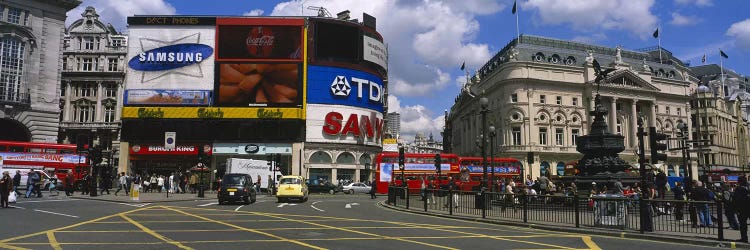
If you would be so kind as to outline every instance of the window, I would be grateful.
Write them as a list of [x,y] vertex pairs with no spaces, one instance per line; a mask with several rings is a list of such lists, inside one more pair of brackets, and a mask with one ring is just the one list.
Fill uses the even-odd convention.
[[82,60],[81,70],[84,71],[93,71],[93,58],[84,58],[80,59]]
[[88,50],[93,50],[94,48],[94,38],[92,37],[84,37],[83,40],[83,49]]
[[344,152],[337,157],[336,162],[338,164],[354,164],[355,162],[354,156],[350,153],[346,152]]
[[659,105],[655,105],[654,108],[655,112],[658,113],[659,113]]
[[117,71],[118,69],[118,58],[109,58],[108,61],[108,71]]
[[511,95],[511,102],[514,103],[518,102],[518,97],[516,93],[512,94]]
[[563,145],[563,140],[564,136],[563,129],[561,128],[556,128],[556,145],[561,146]]
[[114,122],[115,120],[115,106],[114,104],[110,104],[110,105],[105,106],[105,113],[104,122]]
[[681,108],[677,108],[677,115],[680,116],[681,114]]
[[547,145],[547,128],[539,128],[539,143],[542,145]]
[[23,91],[26,90],[23,79],[25,51],[24,52],[25,43],[18,39],[7,36],[0,38],[0,67],[1,71],[0,78],[0,101],[19,101],[23,99]]
[[578,99],[577,97],[573,97],[572,100],[572,104],[573,106],[577,106],[578,104]]
[[9,7],[8,10],[7,22],[16,24],[20,24],[22,12],[23,12],[21,9],[12,7]]
[[312,163],[332,163],[332,159],[330,155],[329,154],[322,151],[317,151],[311,155],[309,162]]
[[576,145],[577,137],[578,137],[580,132],[579,133],[579,129],[573,129],[571,130],[572,140],[572,145]]
[[74,121],[79,122],[93,122],[95,111],[95,107],[92,103],[86,102],[80,102],[74,105]]
[[[61,87],[61,96],[65,96],[66,94],[66,88],[67,84],[64,83],[60,85]],[[63,110],[62,108],[61,110]]]
[[616,110],[618,111],[622,111],[622,107],[620,103],[616,103]]
[[540,98],[539,102],[542,104],[546,103],[546,95],[540,95],[539,99]]
[[123,41],[120,39],[113,39],[112,42],[112,47],[122,47],[123,45]]
[[96,95],[96,88],[95,84],[87,83],[79,85],[76,89],[76,96],[85,97],[97,96]]
[[664,109],[666,109],[666,114],[669,115],[670,113],[670,107],[668,106]]
[[117,95],[117,85],[115,84],[108,84],[110,85],[106,85],[105,89],[106,93],[106,97],[110,97],[115,98]]
[[557,96],[556,99],[556,104],[558,105],[562,105],[562,96]]
[[622,120],[618,119],[617,118],[616,125],[616,132],[618,135],[622,135]]
[[512,127],[512,140],[513,140],[512,144],[515,145],[521,145],[521,128],[519,127]]

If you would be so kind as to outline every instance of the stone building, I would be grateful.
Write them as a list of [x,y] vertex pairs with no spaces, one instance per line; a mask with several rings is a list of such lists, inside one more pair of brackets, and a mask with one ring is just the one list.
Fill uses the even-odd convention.
[[[691,112],[690,102],[691,94],[697,87],[698,79],[690,74],[689,68],[666,49],[654,48],[637,51],[534,36],[521,35],[519,39],[514,39],[474,74],[455,101],[446,120],[446,128],[450,128],[450,132],[443,141],[451,143],[445,147],[460,155],[479,155],[480,149],[474,144],[482,132],[479,98],[483,96],[489,99],[487,118],[487,127],[495,125],[497,133],[495,151],[497,156],[517,158],[523,162],[525,172],[535,177],[542,175],[565,175],[564,167],[582,157],[576,150],[576,138],[589,132],[590,120],[589,111],[593,109],[594,97],[597,92],[602,96],[603,105],[610,111],[607,120],[611,132],[625,136],[625,149],[619,156],[632,164],[637,163],[637,119],[641,117],[646,128],[653,126],[672,137],[676,137],[678,121],[689,121]],[[682,173],[686,170],[678,151],[669,151],[667,161],[662,168],[671,174]],[[596,86],[593,64],[594,59],[605,69],[614,69],[600,86]]]
[[0,140],[51,142],[57,141],[60,110],[59,103],[61,50],[65,27],[66,12],[81,4],[80,0],[9,0],[0,2],[0,69],[0,107]]
[[77,143],[80,139],[91,145],[99,145],[103,151],[105,162],[109,159],[113,149],[119,148],[120,121],[122,102],[122,89],[125,73],[124,68],[126,61],[127,36],[115,30],[111,24],[105,24],[99,20],[99,16],[93,7],[87,7],[81,15],[81,18],[73,22],[65,31],[62,64],[62,77],[59,103],[62,113],[60,117],[60,133],[59,140],[63,143]]

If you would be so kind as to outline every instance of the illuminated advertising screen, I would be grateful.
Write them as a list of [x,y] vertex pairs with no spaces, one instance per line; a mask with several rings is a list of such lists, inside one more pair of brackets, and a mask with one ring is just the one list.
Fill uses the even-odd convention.
[[192,105],[210,105],[210,100],[214,86],[214,66],[215,26],[202,24],[198,25],[131,25],[129,29],[129,42],[127,58],[124,105],[173,105],[177,106]]
[[303,53],[302,38],[302,31],[305,19],[261,18],[220,18],[217,20],[218,28],[218,58],[224,60],[290,60],[301,61]]
[[276,63],[272,64],[260,63],[220,63],[216,65],[218,77],[216,91],[215,106],[231,106],[238,107],[261,106],[293,106],[300,105],[302,101],[301,72],[301,64],[295,63]]
[[356,144],[372,146],[381,146],[384,121],[382,112],[361,108],[347,107],[335,105],[313,104],[308,104],[306,122],[306,142],[317,142],[340,143]]
[[377,111],[383,112],[385,99],[385,87],[381,78],[369,73],[344,68],[308,65],[307,94],[307,103],[312,104],[332,104],[359,107]]

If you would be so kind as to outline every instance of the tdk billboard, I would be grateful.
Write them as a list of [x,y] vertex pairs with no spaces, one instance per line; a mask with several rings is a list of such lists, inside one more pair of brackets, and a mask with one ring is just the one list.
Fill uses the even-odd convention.
[[382,79],[372,74],[360,71],[336,67],[316,66],[309,65],[308,68],[308,80],[307,84],[308,92],[307,102],[317,104],[329,104],[353,106],[360,107],[383,112],[384,101],[384,88]]

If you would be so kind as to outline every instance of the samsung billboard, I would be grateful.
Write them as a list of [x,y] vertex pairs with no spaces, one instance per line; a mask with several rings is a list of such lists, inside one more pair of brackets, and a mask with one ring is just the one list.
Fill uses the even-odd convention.
[[382,113],[384,109],[385,95],[385,88],[382,79],[372,74],[361,71],[336,67],[308,65],[308,72],[307,91],[308,89],[307,103],[314,104],[332,104],[359,107],[377,111]]

